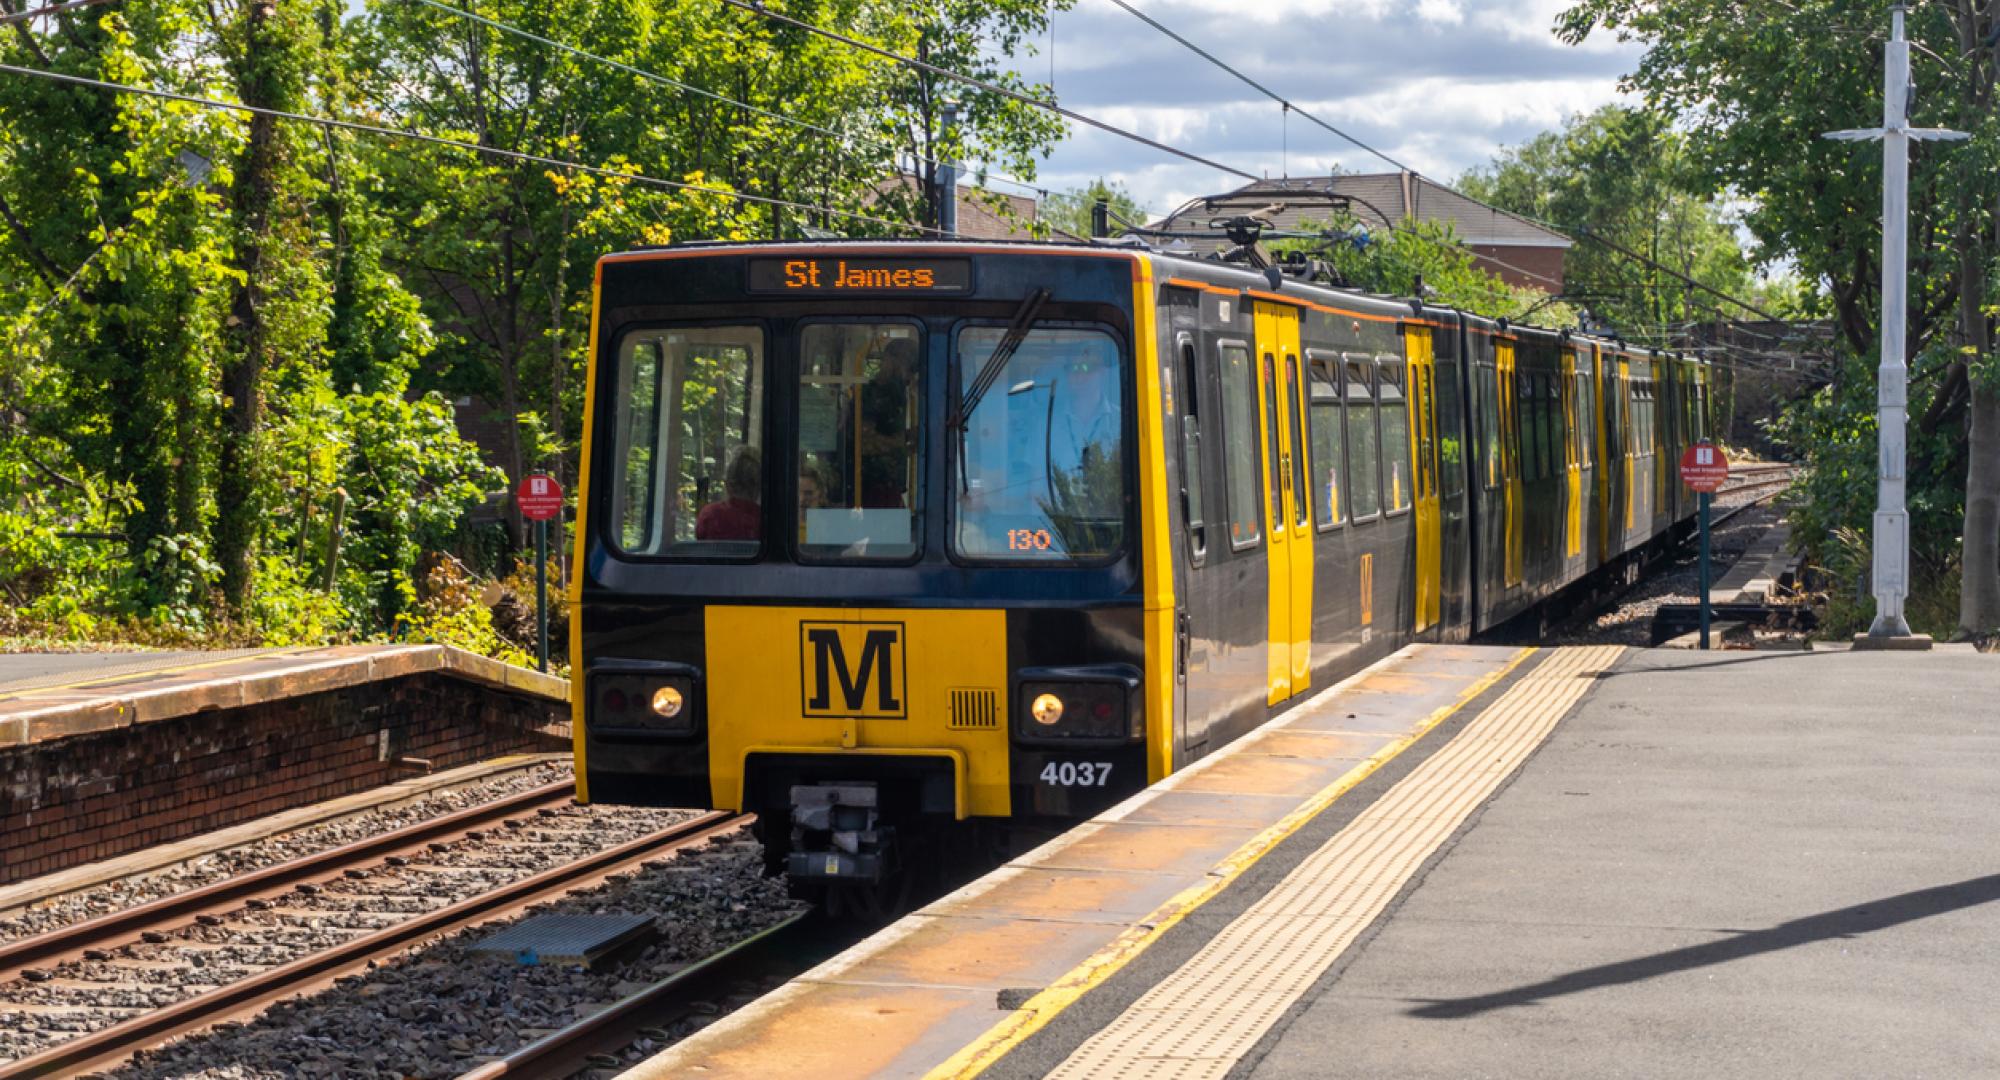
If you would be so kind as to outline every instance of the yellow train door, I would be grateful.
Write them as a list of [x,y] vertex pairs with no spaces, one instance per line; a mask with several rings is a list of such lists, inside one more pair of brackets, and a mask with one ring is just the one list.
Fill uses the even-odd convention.
[[1265,511],[1268,542],[1267,703],[1276,705],[1306,687],[1309,668],[1311,561],[1310,526],[1300,531],[1292,524],[1302,518],[1309,523],[1309,511],[1303,511],[1293,472],[1295,456],[1292,416],[1299,395],[1288,388],[1286,369],[1296,372],[1299,341],[1298,310],[1283,305],[1259,303],[1253,309],[1258,352],[1259,412],[1264,451],[1262,468],[1267,496]]
[[1311,685],[1312,604],[1315,548],[1311,487],[1312,468],[1308,458],[1306,406],[1309,376],[1299,355],[1301,351],[1297,312],[1286,312],[1277,322],[1285,347],[1284,368],[1287,384],[1284,388],[1292,518],[1290,585],[1290,638],[1291,694],[1299,695]]
[[1497,343],[1497,369],[1502,431],[1503,501],[1503,546],[1504,550],[1503,583],[1508,588],[1519,586],[1524,579],[1524,496],[1521,490],[1515,344],[1504,340]]
[[1561,351],[1561,376],[1560,383],[1563,423],[1565,433],[1564,446],[1566,475],[1565,538],[1565,558],[1576,558],[1582,554],[1582,469],[1580,458],[1579,403],[1577,399],[1576,350],[1566,346]]
[[1404,329],[1411,411],[1410,429],[1414,467],[1415,593],[1413,630],[1420,633],[1439,623],[1441,607],[1442,535],[1438,478],[1434,344],[1429,327],[1406,325]]

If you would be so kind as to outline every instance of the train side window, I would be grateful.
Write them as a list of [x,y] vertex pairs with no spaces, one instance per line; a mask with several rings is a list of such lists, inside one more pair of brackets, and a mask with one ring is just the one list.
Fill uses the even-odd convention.
[[1297,356],[1288,354],[1285,358],[1286,390],[1288,397],[1288,431],[1291,443],[1294,498],[1295,526],[1304,528],[1311,520],[1307,479],[1308,467],[1308,455],[1303,436],[1304,420],[1302,416],[1304,408],[1299,378],[1299,365]]
[[1499,400],[1500,396],[1497,367],[1490,363],[1482,363],[1476,369],[1475,385],[1484,470],[1483,479],[1486,490],[1496,490],[1502,476],[1502,432]]
[[1441,494],[1449,500],[1460,496],[1464,488],[1464,437],[1465,419],[1462,415],[1460,369],[1457,357],[1436,358],[1434,368],[1435,394],[1442,476]]
[[1341,479],[1342,412],[1337,379],[1338,365],[1312,357],[1309,352],[1309,410],[1311,449],[1310,473],[1313,478],[1315,520],[1323,532],[1342,524],[1342,502],[1343,486]]
[[1235,342],[1220,343],[1223,421],[1224,479],[1229,512],[1231,548],[1238,550],[1255,545],[1261,538],[1257,467],[1258,446],[1256,377],[1254,363],[1248,346]]
[[1573,378],[1577,420],[1576,435],[1579,466],[1587,468],[1593,464],[1594,436],[1594,411],[1589,392],[1589,385],[1585,363],[1579,362],[1579,369]]
[[1349,484],[1350,518],[1357,521],[1373,517],[1380,511],[1380,474],[1379,439],[1372,381],[1372,364],[1350,360],[1347,364],[1346,409],[1346,468],[1344,475]]
[[1385,490],[1383,503],[1386,512],[1395,513],[1409,508],[1413,500],[1415,480],[1412,470],[1412,438],[1407,400],[1403,391],[1403,370],[1400,364],[1381,365],[1378,392],[1382,442],[1381,457],[1384,467]]
[[1273,353],[1265,352],[1263,356],[1266,425],[1268,497],[1267,509],[1270,526],[1274,531],[1286,528],[1284,505],[1282,495],[1285,482],[1285,466],[1282,458],[1279,426],[1282,422],[1278,404],[1279,377]]
[[1181,476],[1182,509],[1188,532],[1191,558],[1198,565],[1206,553],[1205,510],[1203,499],[1201,440],[1199,413],[1199,372],[1197,366],[1198,354],[1192,335],[1182,334],[1178,338],[1182,405],[1181,436],[1182,443]]
[[1517,392],[1522,436],[1522,457],[1521,471],[1523,481],[1534,481],[1540,479],[1540,466],[1541,456],[1538,389],[1534,373],[1522,371],[1518,375],[1519,388]]
[[633,332],[619,343],[620,378],[652,380],[656,388],[636,397],[621,393],[614,430],[619,440],[613,483],[615,539],[627,554],[681,558],[753,558],[761,551],[766,524],[764,506],[768,486],[762,453],[765,352],[762,330],[749,326],[709,326]]

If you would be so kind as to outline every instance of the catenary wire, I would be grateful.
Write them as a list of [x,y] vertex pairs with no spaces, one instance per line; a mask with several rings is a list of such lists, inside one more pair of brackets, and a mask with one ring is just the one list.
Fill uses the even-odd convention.
[[0,63],[0,71],[120,92],[138,94],[210,108],[271,117],[339,129],[446,146],[471,153],[502,157],[597,175],[669,190],[702,192],[744,202],[750,202],[810,212],[819,212],[853,220],[942,236],[941,230],[913,223],[769,196],[749,194],[696,183],[676,181],[519,151],[483,146],[445,137],[362,123],[199,97],[8,64]]
[[[1124,0],[1109,1],[1199,56],[1307,120],[1400,170],[1461,198],[1470,198],[1455,189],[1423,174],[1383,151],[1334,126],[1219,59],[1195,43],[1167,27]],[[1614,242],[1585,226],[1576,229],[1583,238],[1606,247],[1623,256],[1675,277],[1685,284],[1701,289],[1766,319],[1781,321],[1749,303],[1715,289],[1673,269]],[[1554,225],[1527,215],[1509,211],[1502,211],[1527,221],[1560,232]],[[1531,275],[1545,281],[1557,282],[1543,275]],[[724,0],[735,4],[741,0]]]
[[[839,131],[787,116],[777,112],[576,47],[468,10],[453,7],[436,0],[414,0],[419,3],[446,13],[484,25],[492,29],[568,53],[573,56],[599,63],[647,80],[743,109],[772,120],[836,139],[843,143],[866,142],[902,155],[907,150],[886,141]],[[1049,192],[1043,186],[1002,173],[985,170],[980,175],[1046,196]],[[912,152],[914,160],[942,168],[947,163]]]
[[1111,124],[1107,122],[993,82],[938,66],[916,58],[770,10],[754,0],[720,0],[724,4],[866,51],[894,62],[1041,109],[1085,125],[1212,169],[1252,181],[1261,179],[1254,174]]
[[113,2],[115,0],[68,0],[68,2],[54,3],[16,13],[0,14],[0,26],[10,25],[64,12],[97,6]]
[[[906,66],[1000,95],[1192,162],[1254,182],[1265,179],[1246,171],[1150,138],[1076,111],[979,78],[952,71],[913,57],[770,10],[755,0],[721,0],[725,4],[828,38]],[[1461,243],[1454,246],[1473,254],[1475,258],[1488,261],[1531,278],[1559,285],[1556,279],[1482,254]],[[1443,245],[1449,242],[1429,238],[1400,225],[1390,224],[1391,231],[1401,231]]]

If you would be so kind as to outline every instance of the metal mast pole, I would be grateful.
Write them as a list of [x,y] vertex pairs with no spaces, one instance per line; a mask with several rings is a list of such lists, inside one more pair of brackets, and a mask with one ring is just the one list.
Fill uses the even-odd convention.
[[1909,588],[1909,521],[1906,503],[1907,366],[1905,361],[1907,316],[1908,153],[1911,140],[1956,140],[1968,137],[1963,133],[1936,129],[1913,129],[1909,127],[1910,47],[1905,35],[1905,4],[1900,0],[1892,5],[1892,35],[1885,54],[1883,128],[1829,132],[1827,138],[1854,141],[1881,138],[1884,146],[1881,341],[1878,375],[1878,506],[1874,518],[1872,577],[1878,612],[1866,638],[1874,642],[1911,638],[1904,607]]
[[1883,130],[1884,166],[1881,329],[1881,353],[1878,371],[1878,426],[1879,452],[1878,507],[1874,517],[1873,588],[1878,610],[1868,634],[1872,637],[1902,637],[1910,634],[1903,610],[1908,591],[1908,518],[1906,503],[1907,366],[1905,361],[1907,316],[1908,108],[1910,53],[1904,30],[1905,8],[1900,2],[1892,9],[1893,29],[1886,51]]

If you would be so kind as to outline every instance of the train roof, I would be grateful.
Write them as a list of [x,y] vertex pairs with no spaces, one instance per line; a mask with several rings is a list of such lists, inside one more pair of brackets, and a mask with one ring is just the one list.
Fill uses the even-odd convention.
[[[685,255],[827,250],[858,251],[962,251],[970,253],[1004,253],[1147,258],[1160,270],[1163,282],[1177,277],[1189,283],[1276,294],[1274,298],[1361,308],[1367,314],[1392,310],[1416,317],[1458,317],[1473,326],[1506,335],[1595,343],[1609,352],[1633,355],[1676,355],[1671,351],[1629,344],[1620,337],[1485,316],[1444,305],[1286,276],[1279,267],[1266,270],[1156,247],[1131,239],[1090,242],[1071,240],[1001,239],[863,238],[831,240],[779,240],[703,241],[639,247],[601,257],[600,263],[622,263]],[[1685,357],[1693,362],[1708,363],[1699,357]]]

